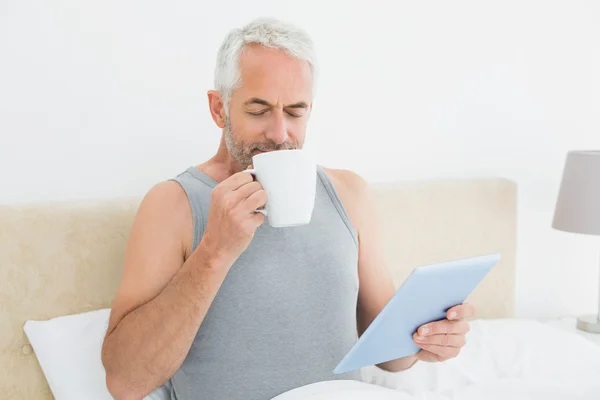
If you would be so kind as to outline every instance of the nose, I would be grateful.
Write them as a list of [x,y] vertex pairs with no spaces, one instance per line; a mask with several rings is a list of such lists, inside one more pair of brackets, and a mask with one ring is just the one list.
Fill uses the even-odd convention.
[[266,134],[266,138],[275,143],[280,144],[285,143],[288,139],[287,126],[286,121],[283,110],[276,110],[278,111],[273,113],[273,117],[271,125],[267,130]]

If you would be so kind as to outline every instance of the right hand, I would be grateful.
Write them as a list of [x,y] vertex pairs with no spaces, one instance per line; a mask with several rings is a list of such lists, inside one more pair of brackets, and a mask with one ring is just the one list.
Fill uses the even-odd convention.
[[224,263],[229,268],[249,245],[257,228],[264,223],[264,215],[254,211],[264,206],[267,200],[267,196],[261,184],[255,181],[249,172],[241,171],[231,176],[220,183],[212,190],[210,209],[205,232],[201,241],[210,256],[220,264]]

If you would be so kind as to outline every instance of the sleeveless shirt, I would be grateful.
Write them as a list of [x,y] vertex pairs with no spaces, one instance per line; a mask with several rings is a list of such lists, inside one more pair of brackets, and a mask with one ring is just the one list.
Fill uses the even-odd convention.
[[[331,181],[318,165],[315,201],[311,222],[302,226],[283,228],[271,228],[266,220],[257,230],[250,244],[231,267],[212,303],[181,366],[166,384],[173,400],[267,400],[293,388],[325,380],[344,379],[361,380],[359,371],[334,376],[332,371],[357,340],[358,246],[357,235]],[[194,229],[192,251],[198,246],[206,226],[212,190],[219,183],[194,167],[190,167],[172,179],[180,184],[188,198],[192,212]]]

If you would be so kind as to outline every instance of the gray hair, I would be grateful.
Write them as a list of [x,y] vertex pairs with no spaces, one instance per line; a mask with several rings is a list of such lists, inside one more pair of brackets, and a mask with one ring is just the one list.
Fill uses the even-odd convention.
[[290,56],[308,62],[310,65],[313,77],[313,96],[314,96],[316,77],[316,56],[311,38],[305,31],[291,24],[271,18],[261,18],[253,21],[240,29],[233,29],[225,38],[218,52],[214,80],[215,88],[221,95],[224,105],[226,115],[227,115],[232,92],[241,85],[241,75],[239,65],[240,56],[245,47],[250,44],[259,44],[264,46],[281,50]]

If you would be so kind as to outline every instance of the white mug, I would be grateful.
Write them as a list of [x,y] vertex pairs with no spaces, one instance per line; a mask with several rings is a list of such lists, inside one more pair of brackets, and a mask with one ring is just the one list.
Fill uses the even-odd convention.
[[267,201],[265,207],[256,211],[264,214],[268,219],[269,224],[273,227],[288,227],[308,224],[312,216],[316,192],[316,163],[313,156],[301,149],[292,149],[290,150],[278,150],[258,154],[253,157],[253,169],[245,170],[251,173],[262,186],[267,194]]

